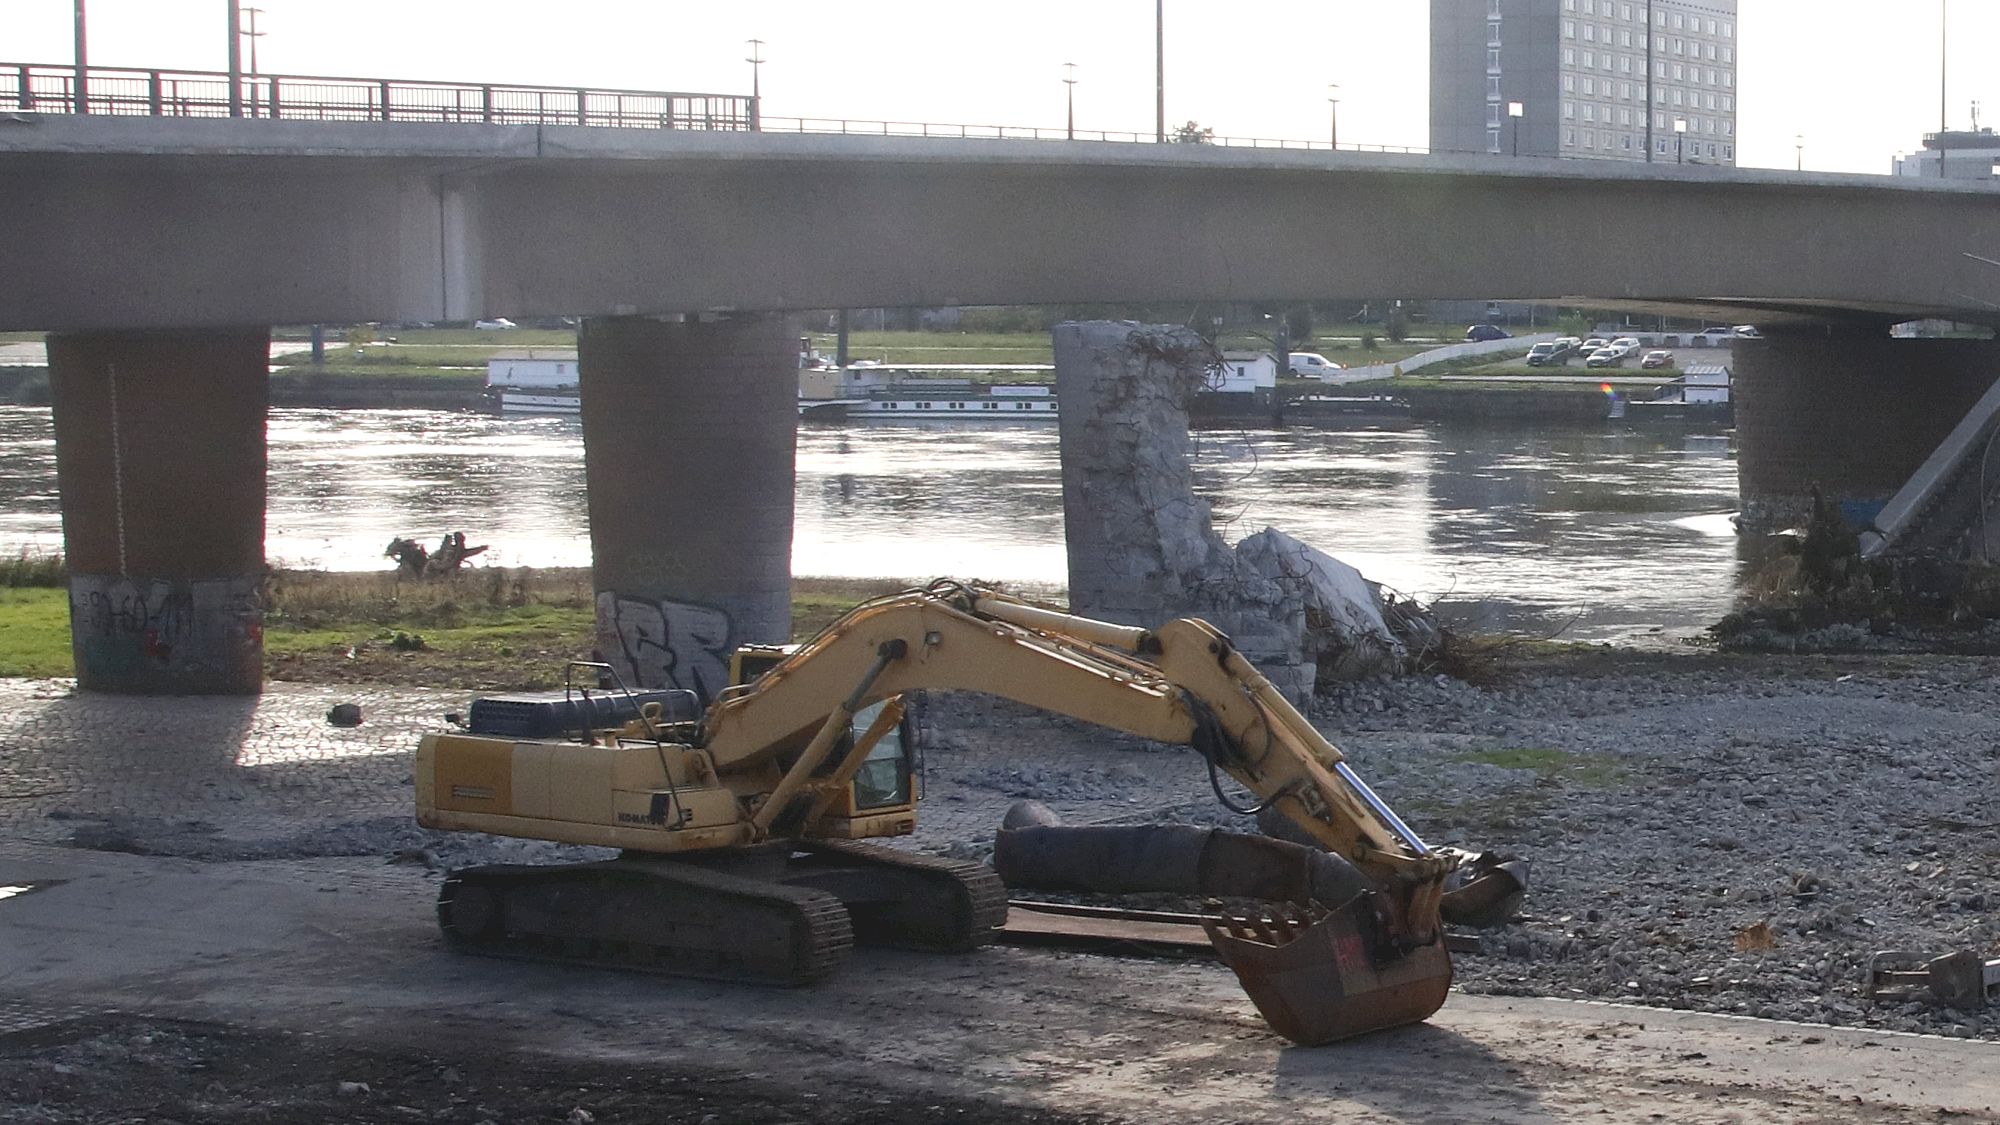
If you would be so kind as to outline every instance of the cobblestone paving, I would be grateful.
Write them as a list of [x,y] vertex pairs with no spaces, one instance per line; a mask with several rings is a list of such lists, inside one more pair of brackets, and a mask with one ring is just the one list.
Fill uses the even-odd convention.
[[[465,708],[465,692],[271,683],[261,697],[130,697],[79,692],[67,681],[0,680],[0,821],[11,838],[30,842],[202,856],[282,854],[286,840],[372,819],[410,816],[410,762],[422,732],[441,727],[443,712]],[[356,728],[334,728],[324,717],[333,704],[358,703],[364,722]],[[288,850],[340,854],[310,847]]]
[[[466,710],[471,696],[463,691],[271,682],[261,697],[133,697],[77,692],[69,681],[0,680],[0,821],[8,838],[24,843],[216,859],[378,856],[415,848],[447,849],[412,821],[412,757],[423,734],[441,729],[445,712]],[[918,835],[907,844],[931,852],[983,858],[1008,805],[1023,797],[1041,799],[1072,824],[1167,818],[1214,805],[1204,776],[1193,756],[1110,735],[1079,741],[1071,725],[1006,703],[966,695],[936,699],[925,724],[925,794]],[[527,856],[487,854],[500,845],[519,851],[521,844],[455,834],[445,857],[455,862]],[[364,718],[359,728],[334,728],[325,713],[338,703],[358,703]]]

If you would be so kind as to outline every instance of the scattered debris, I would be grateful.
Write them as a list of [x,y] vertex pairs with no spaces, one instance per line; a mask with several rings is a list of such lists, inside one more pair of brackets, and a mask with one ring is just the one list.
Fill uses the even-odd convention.
[[1760,921],[1738,931],[1734,938],[1734,948],[1740,952],[1757,952],[1775,950],[1778,944],[1775,931],[1767,921]]
[[326,714],[326,719],[329,724],[338,727],[356,727],[362,724],[362,715],[359,705],[355,703],[341,703],[330,708]]
[[1980,1010],[2000,996],[2000,959],[1986,960],[1973,951],[1967,950],[1929,959],[1920,954],[1895,951],[1878,952],[1870,959],[1867,992],[1870,1002],[1907,1002],[1928,999],[1940,1005],[1967,1011]]
[[398,538],[391,541],[384,553],[385,557],[397,559],[399,575],[416,579],[433,579],[449,575],[461,568],[469,559],[488,550],[488,545],[467,546],[465,532],[459,531],[446,534],[434,553],[412,539]]

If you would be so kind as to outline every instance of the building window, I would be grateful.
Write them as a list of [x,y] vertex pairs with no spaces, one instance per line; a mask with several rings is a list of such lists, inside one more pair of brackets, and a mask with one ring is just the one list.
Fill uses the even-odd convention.
[[1585,129],[1582,134],[1584,148],[1595,148],[1595,134],[1593,130]]
[[1588,50],[1582,51],[1581,64],[1582,68],[1587,69],[1592,69],[1595,65],[1593,52]]
[[1563,143],[1565,147],[1575,147],[1575,133],[1574,129],[1566,128],[1563,135]]
[[1594,0],[1583,0],[1582,10],[1584,14],[1589,15],[1595,14],[1594,9]]
[[1486,124],[1490,127],[1497,127],[1500,122],[1500,113],[1501,107],[1496,103],[1489,103],[1486,107],[1487,113],[1486,115],[1487,119]]
[[1676,81],[1680,81],[1684,79],[1684,67],[1677,63],[1672,65],[1672,78]]
[[1595,107],[1587,103],[1582,106],[1582,119],[1586,122],[1595,122]]
[[1501,14],[1501,0],[1489,0],[1489,16],[1493,18],[1499,18]]
[[1722,34],[1724,38],[1733,38],[1733,23],[1725,21],[1722,25]]
[[[1690,67],[1688,73],[1688,80],[1694,84],[1699,84],[1701,80],[1701,71],[1699,67]],[[1680,77],[1677,73],[1676,77]]]
[[1582,37],[1585,42],[1594,42],[1596,38],[1594,25],[1584,24]]
[[1672,104],[1678,106],[1683,104],[1683,92],[1678,89],[1671,90],[1671,100]]
[[1723,145],[1723,158],[1726,160],[1733,160],[1733,146],[1729,145]]
[[1619,125],[1629,127],[1632,123],[1632,114],[1630,108],[1621,108],[1619,111]]
[[1582,91],[1585,96],[1595,96],[1595,83],[1592,78],[1586,77],[1582,81]]
[[1567,39],[1575,39],[1575,25],[1574,21],[1568,20],[1564,20],[1562,25],[1563,37]]
[[1724,95],[1721,100],[1721,107],[1724,112],[1733,112],[1733,98],[1728,95]]
[[1499,50],[1490,49],[1487,53],[1488,58],[1487,63],[1487,69],[1491,72],[1497,72],[1501,70],[1501,54]]
[[1488,27],[1488,39],[1489,45],[1497,45],[1501,43],[1501,24],[1497,22],[1489,22]]
[[1724,72],[1723,77],[1723,87],[1733,87],[1733,72]]
[[1487,148],[1489,153],[1499,153],[1501,149],[1500,139],[1501,135],[1500,130],[1496,129],[1489,129],[1487,133]]
[[1629,4],[1623,4],[1621,7],[1621,18],[1628,21],[1632,20],[1634,16],[1633,7]]
[[1487,80],[1487,95],[1489,99],[1500,97],[1500,78],[1490,76]]
[[1660,11],[1655,14],[1656,26],[1663,28],[1666,26],[1667,18],[1665,11]]
[[1628,28],[1620,31],[1620,39],[1619,46],[1629,49],[1632,45],[1632,33]]
[[1632,98],[1634,89],[1631,83],[1627,82],[1620,83],[1620,97],[1628,100]]
[[1631,56],[1620,56],[1619,62],[1620,64],[1619,68],[1622,73],[1630,73],[1632,68],[1632,60]]
[[1575,89],[1575,76],[1570,74],[1564,74],[1562,77],[1562,90],[1565,92],[1573,92]]
[[1707,155],[1712,158],[1717,155],[1717,145],[1713,142],[1709,142],[1707,145]]
[[1573,66],[1576,60],[1574,48],[1566,48],[1563,49],[1562,56],[1564,65]]
[[1667,78],[1667,63],[1663,61],[1658,61],[1655,65],[1655,77],[1662,79]]
[[1721,51],[1721,61],[1726,64],[1733,62],[1733,49],[1725,46]]
[[1672,53],[1676,55],[1680,55],[1684,54],[1684,40],[1677,38],[1673,38],[1671,45]]
[[1722,127],[1722,131],[1725,136],[1733,136],[1733,122],[1724,121]]
[[1630,134],[1626,134],[1621,138],[1622,142],[1622,148],[1628,152],[1632,150],[1633,146],[1633,139]]
[[1568,101],[1564,101],[1562,107],[1562,117],[1567,120],[1575,118],[1575,103]]
[[1679,30],[1684,29],[1684,16],[1679,13],[1675,13],[1672,18],[1672,25],[1674,29]]
[[1576,0],[1564,0],[1564,9],[1568,11],[1576,11]]
[[1714,93],[1710,93],[1705,96],[1705,107],[1711,110],[1717,109],[1717,97]]
[[1661,154],[1665,154],[1668,150],[1668,141],[1662,137],[1656,137],[1656,153]]
[[1712,36],[1718,34],[1718,28],[1717,21],[1711,18],[1706,21],[1706,33]]

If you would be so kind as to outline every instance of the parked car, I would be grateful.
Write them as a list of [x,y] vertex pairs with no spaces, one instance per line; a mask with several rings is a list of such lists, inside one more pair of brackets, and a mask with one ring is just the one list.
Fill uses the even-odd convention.
[[1690,339],[1694,346],[1726,346],[1736,334],[1734,329],[1729,327],[1711,327],[1693,335]]
[[473,328],[481,330],[503,330],[517,328],[515,322],[503,317],[475,321]]
[[1323,378],[1329,373],[1344,370],[1342,365],[1327,359],[1318,353],[1300,352],[1291,352],[1288,356],[1288,368],[1291,375],[1315,378]]
[[1465,336],[1465,340],[1470,341],[1484,342],[1510,338],[1510,334],[1496,326],[1491,324],[1476,324],[1468,327]]
[[1671,350],[1657,349],[1646,353],[1641,361],[1641,367],[1647,369],[1675,367],[1675,358]]
[[1572,351],[1579,349],[1582,345],[1581,339],[1573,336],[1564,336],[1554,339],[1554,343]]
[[1591,337],[1582,341],[1579,350],[1592,350],[1606,346],[1611,342],[1608,339],[1599,337]]
[[1740,338],[1761,338],[1761,334],[1755,325],[1735,325],[1732,330],[1734,336]]
[[1621,366],[1628,354],[1622,349],[1614,345],[1607,345],[1597,349],[1586,360],[1586,367],[1596,368],[1616,366]]
[[1571,357],[1571,349],[1559,340],[1542,342],[1533,345],[1527,353],[1526,361],[1529,366],[1565,366]]
[[1641,341],[1635,337],[1618,337],[1611,341],[1612,346],[1619,348],[1625,357],[1630,357],[1638,354],[1644,349]]

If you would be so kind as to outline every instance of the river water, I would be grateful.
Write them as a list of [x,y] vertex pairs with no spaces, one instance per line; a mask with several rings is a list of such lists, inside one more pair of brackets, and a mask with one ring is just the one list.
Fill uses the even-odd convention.
[[[1230,541],[1274,525],[1356,565],[1374,580],[1442,604],[1446,614],[1471,627],[1600,641],[1699,629],[1729,609],[1743,565],[1729,517],[1737,502],[1735,464],[1727,435],[1570,428],[1426,426],[1392,431],[1201,431],[1196,483]],[[582,566],[590,563],[580,431],[574,418],[503,419],[466,412],[277,410],[271,411],[267,554],[274,563],[341,570],[385,567],[384,546],[397,535],[432,540],[451,529],[493,546],[486,558],[514,566]],[[802,426],[798,439],[795,574],[923,579],[946,574],[1057,588],[1065,581],[1061,488],[1055,425],[891,425]],[[57,551],[61,542],[51,423],[47,408],[0,407],[0,552]]]

